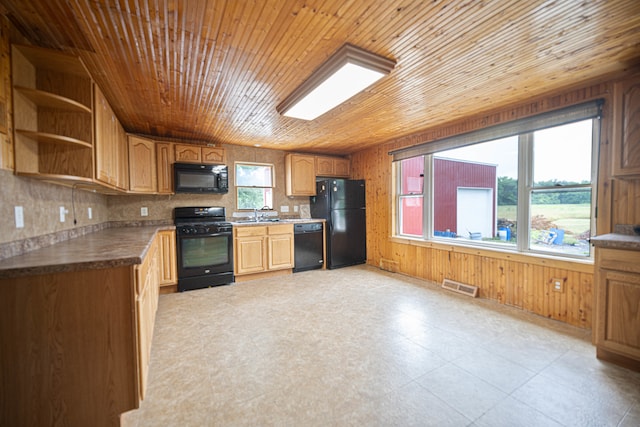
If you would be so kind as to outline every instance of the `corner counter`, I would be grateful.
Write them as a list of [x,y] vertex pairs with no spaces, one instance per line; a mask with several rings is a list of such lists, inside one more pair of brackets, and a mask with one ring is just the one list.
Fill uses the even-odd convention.
[[65,272],[110,268],[141,264],[158,232],[175,229],[173,225],[159,226],[125,227],[109,228],[32,251],[16,256],[0,260],[0,280],[10,278]]
[[109,228],[0,261],[0,347],[2,351],[3,366],[10,367],[0,378],[0,387],[5,394],[0,417],[8,425],[52,425],[57,423],[68,425],[119,426],[121,414],[138,407],[145,393],[151,342],[163,266],[162,234],[175,233],[172,226],[145,226],[139,227]]
[[595,292],[596,304],[594,331],[598,358],[618,364],[640,372],[640,225],[622,225],[615,227],[615,232],[592,238],[591,242],[595,247]]

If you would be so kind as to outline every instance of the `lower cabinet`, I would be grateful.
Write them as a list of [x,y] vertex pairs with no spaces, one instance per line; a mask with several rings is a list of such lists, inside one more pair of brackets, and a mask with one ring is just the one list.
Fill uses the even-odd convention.
[[640,257],[640,251],[630,251],[615,249],[596,248],[596,308],[595,339],[599,358],[623,365],[633,369],[640,370],[640,265],[638,261]]
[[159,240],[159,249],[161,261],[161,265],[159,283],[160,287],[172,286],[177,284],[177,266],[176,243],[176,234],[175,230],[167,230],[158,232]]
[[161,235],[157,234],[141,264],[0,279],[0,300],[4,309],[0,311],[0,350],[3,372],[0,376],[0,389],[3,395],[0,407],[0,424],[13,426],[30,425],[120,426],[120,414],[138,407],[146,392],[150,351],[158,300],[160,273],[163,268],[160,255]]
[[142,264],[136,266],[136,288],[138,291],[136,302],[138,354],[139,396],[140,400],[144,399],[147,386],[148,369],[151,350],[151,343],[156,313],[158,304],[160,271],[160,258],[159,247],[161,242],[158,235],[152,244]]
[[244,226],[234,227],[234,261],[235,265],[234,272],[236,276],[291,269],[294,267],[294,240],[292,224],[278,224],[276,225]]

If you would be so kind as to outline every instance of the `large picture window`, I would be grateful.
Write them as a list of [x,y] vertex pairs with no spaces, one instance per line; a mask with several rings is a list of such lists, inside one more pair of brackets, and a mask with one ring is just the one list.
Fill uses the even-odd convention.
[[435,144],[422,155],[411,156],[406,153],[395,154],[396,235],[422,239],[498,248],[516,251],[582,258],[591,256],[589,237],[594,234],[595,218],[595,185],[599,123],[599,108],[578,112],[590,117],[561,124],[562,114],[558,119],[548,116],[521,132],[510,131],[511,135],[500,137],[500,131],[479,133],[477,142],[473,142],[473,134],[465,135],[463,143],[454,140],[451,149],[444,143]]

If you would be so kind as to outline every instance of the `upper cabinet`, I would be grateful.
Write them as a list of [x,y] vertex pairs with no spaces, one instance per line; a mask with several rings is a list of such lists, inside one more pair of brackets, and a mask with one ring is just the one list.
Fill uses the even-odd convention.
[[286,196],[312,196],[316,194],[315,177],[316,177],[315,168],[315,157],[311,155],[297,154],[290,153],[285,156]]
[[129,162],[129,175],[130,181],[129,188],[132,192],[153,193],[157,192],[157,162],[155,141],[132,135],[128,135]]
[[35,47],[13,45],[12,50],[12,71],[14,115],[15,167],[16,173],[64,183],[93,184],[94,173],[93,142],[92,93],[93,85],[92,80],[79,58]]
[[338,177],[349,177],[350,171],[350,163],[349,159],[339,157],[319,156],[315,156],[315,167],[317,176]]
[[289,153],[285,157],[286,196],[312,196],[316,194],[316,187],[315,185],[316,177],[341,177],[348,178],[350,173],[350,160],[346,158],[326,156],[318,156],[294,153]]
[[99,88],[95,85],[94,90],[94,115],[95,137],[95,179],[106,185],[122,190],[128,190],[128,168],[127,137],[124,129],[117,118],[113,110]]
[[183,144],[175,144],[175,162],[218,164],[222,164],[226,163],[226,153],[224,148]]
[[640,176],[640,74],[632,78],[616,83],[614,89],[613,128],[612,141],[613,175],[619,177],[632,177],[636,178]]
[[174,151],[171,143],[156,143],[157,175],[157,192],[160,194],[173,194],[173,186],[172,165],[174,162]]

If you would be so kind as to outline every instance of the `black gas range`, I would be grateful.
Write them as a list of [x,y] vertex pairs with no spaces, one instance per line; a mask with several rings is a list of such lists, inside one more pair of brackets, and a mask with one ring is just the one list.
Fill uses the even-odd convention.
[[176,228],[178,268],[178,291],[190,290],[232,283],[234,279],[233,270],[233,248],[232,225],[226,221],[225,207],[180,207],[174,209],[174,221]]

